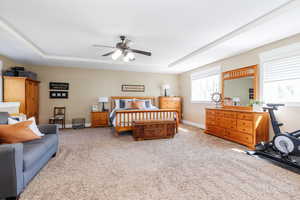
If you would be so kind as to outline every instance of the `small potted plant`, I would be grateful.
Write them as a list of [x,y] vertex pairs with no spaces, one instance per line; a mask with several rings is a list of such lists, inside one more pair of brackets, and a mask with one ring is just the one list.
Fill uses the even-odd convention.
[[262,107],[263,103],[262,101],[251,99],[249,103],[249,106],[252,106],[254,112],[259,112],[263,111]]

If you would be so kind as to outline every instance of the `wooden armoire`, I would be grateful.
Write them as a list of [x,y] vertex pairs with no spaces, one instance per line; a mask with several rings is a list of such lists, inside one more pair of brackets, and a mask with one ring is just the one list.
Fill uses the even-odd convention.
[[39,81],[32,80],[28,78],[24,77],[14,77],[4,76],[3,79],[4,93],[3,91],[4,97],[4,102],[20,102],[20,107],[19,112],[25,114],[26,114],[27,118],[33,117],[34,116],[38,124],[39,118]]

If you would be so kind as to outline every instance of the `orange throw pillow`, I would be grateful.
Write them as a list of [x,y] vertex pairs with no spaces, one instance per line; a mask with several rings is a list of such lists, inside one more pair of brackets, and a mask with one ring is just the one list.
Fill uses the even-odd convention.
[[0,144],[10,144],[24,142],[33,140],[38,139],[42,138],[41,137],[36,135],[29,127],[32,123],[32,121],[26,121],[15,124],[9,125],[0,125]]
[[142,101],[132,101],[132,103],[131,108],[136,109],[143,109],[144,108],[144,104],[146,104]]

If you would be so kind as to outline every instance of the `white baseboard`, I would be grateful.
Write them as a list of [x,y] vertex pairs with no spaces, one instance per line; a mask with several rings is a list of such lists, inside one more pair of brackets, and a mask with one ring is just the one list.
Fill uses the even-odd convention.
[[194,126],[198,128],[205,129],[205,125],[204,124],[200,124],[186,120],[182,120],[183,123],[189,125]]

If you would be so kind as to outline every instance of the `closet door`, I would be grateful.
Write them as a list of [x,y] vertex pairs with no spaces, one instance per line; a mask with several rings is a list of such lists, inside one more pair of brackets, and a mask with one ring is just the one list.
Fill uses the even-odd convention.
[[39,120],[39,83],[35,81],[30,80],[26,80],[26,112],[27,118],[29,118],[34,116],[36,120],[37,124]]
[[39,83],[37,82],[33,82],[32,94],[33,96],[33,108],[32,106],[33,112],[33,116],[35,116],[36,121],[38,124],[39,120]]
[[26,80],[26,112],[27,118],[29,118],[33,116],[34,116],[33,109],[33,94],[32,89],[33,91],[33,85],[32,81],[28,80]]

